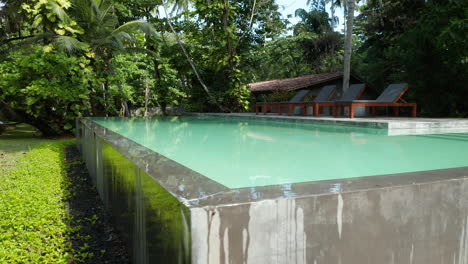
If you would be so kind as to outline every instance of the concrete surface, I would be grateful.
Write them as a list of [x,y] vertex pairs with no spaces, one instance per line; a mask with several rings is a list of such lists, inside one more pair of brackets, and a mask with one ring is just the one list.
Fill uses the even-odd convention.
[[264,115],[262,114],[257,115],[254,113],[190,113],[193,115],[222,117],[229,118],[240,118],[264,120],[271,120],[293,122],[302,122],[327,125],[362,127],[367,128],[388,129],[388,135],[405,135],[428,134],[453,133],[468,133],[468,119],[464,118],[422,118],[400,117],[364,117],[351,119],[346,117],[339,117],[321,116],[317,117],[309,116],[292,116],[273,114]]

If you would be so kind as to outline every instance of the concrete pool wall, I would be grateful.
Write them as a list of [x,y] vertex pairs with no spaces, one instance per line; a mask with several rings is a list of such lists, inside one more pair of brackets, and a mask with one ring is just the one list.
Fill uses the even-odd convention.
[[468,264],[468,167],[442,170],[379,176],[234,189],[230,189],[87,119],[79,119],[77,123],[78,144],[96,188],[117,225],[129,242],[134,263],[319,263],[445,263]]

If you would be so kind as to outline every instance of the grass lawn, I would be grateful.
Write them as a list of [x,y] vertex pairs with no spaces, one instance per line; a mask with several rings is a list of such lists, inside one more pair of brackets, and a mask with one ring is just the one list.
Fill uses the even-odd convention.
[[126,248],[109,220],[107,213],[95,189],[92,185],[83,162],[72,140],[43,139],[34,128],[27,125],[19,125],[7,129],[0,137],[0,263],[128,263],[129,259]]
[[20,157],[24,156],[31,148],[39,143],[46,142],[50,142],[53,140],[41,138],[39,132],[34,128],[28,125],[24,124],[20,124],[15,127],[8,127],[4,133],[0,135],[0,176],[6,175],[10,171],[13,169]]

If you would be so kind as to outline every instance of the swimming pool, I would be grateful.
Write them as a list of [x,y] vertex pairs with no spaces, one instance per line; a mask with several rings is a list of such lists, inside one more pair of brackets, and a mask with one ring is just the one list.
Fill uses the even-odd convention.
[[205,117],[175,117],[163,118],[91,118],[94,122],[169,158],[229,188],[250,187],[357,177],[441,169],[468,166],[468,134],[417,135],[411,136],[388,136],[377,129],[279,122]]
[[[336,263],[343,257],[352,261],[346,263],[388,263],[381,261],[389,249],[393,250],[395,263],[413,259],[416,264],[435,256],[463,264],[468,254],[468,201],[467,195],[468,134],[446,134],[389,136],[386,129],[324,125],[313,123],[220,117],[166,117],[162,118],[89,118],[78,121],[78,137],[87,164],[94,181],[105,202],[122,222],[127,233],[132,233],[135,261],[151,263],[152,259],[168,258],[167,263]],[[151,237],[174,237],[160,254],[153,253],[165,243],[151,241]],[[444,234],[428,230],[435,227],[420,225],[426,221],[445,228]],[[362,252],[373,242],[382,247],[372,252]],[[360,245],[354,245],[353,240],[368,239]],[[435,247],[444,249],[434,252],[428,250]],[[168,227],[155,230],[155,224]]]

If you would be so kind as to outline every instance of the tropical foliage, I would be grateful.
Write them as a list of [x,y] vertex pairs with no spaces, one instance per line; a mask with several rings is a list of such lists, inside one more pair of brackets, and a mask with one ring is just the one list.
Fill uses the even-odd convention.
[[0,64],[0,84],[1,90],[0,99],[8,103],[17,113],[22,115],[28,123],[33,125],[39,129],[46,135],[52,135],[72,129],[76,117],[90,112],[89,93],[96,84],[95,74],[90,66],[90,59],[84,56],[71,56],[59,51],[48,51],[48,47],[31,46],[29,50],[18,50],[10,53],[5,61]]
[[367,5],[361,8],[361,14],[358,18],[358,30],[362,37],[362,44],[359,48],[359,58],[354,62],[364,77],[379,88],[387,83],[404,80],[410,84],[412,99],[419,103],[421,110],[421,115],[434,116],[468,116],[468,103],[465,98],[468,92],[466,84],[468,80],[468,43],[466,37],[468,26],[466,19],[467,2],[459,0],[447,1],[402,0],[396,1],[377,1],[368,1]]
[[[145,114],[157,106],[164,115],[177,106],[189,111],[247,111],[255,100],[245,86],[251,82],[333,71],[343,71],[343,63],[351,56],[351,71],[376,87],[382,87],[391,82],[409,82],[411,99],[419,103],[422,116],[468,116],[468,106],[465,99],[467,75],[466,1],[415,0],[370,0],[366,1],[310,0],[308,9],[298,9],[295,15],[300,21],[293,25],[281,16],[281,9],[274,0],[214,0],[210,1],[110,0],[0,0],[0,111],[15,112],[16,118],[36,126],[46,135],[55,135],[71,130],[74,117],[82,115],[107,116]],[[351,26],[347,20],[336,16],[338,8],[350,9],[350,2],[356,2],[359,11],[354,22],[353,36],[345,41],[344,34],[337,31],[339,21]]]

